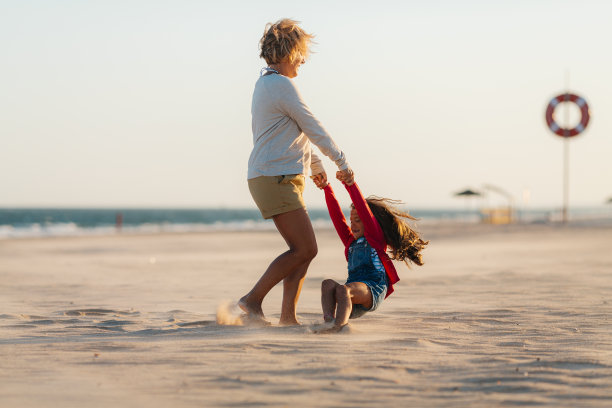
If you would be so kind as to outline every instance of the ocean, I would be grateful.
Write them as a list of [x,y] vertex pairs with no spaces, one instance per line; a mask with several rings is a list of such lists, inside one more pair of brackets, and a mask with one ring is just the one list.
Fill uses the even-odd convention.
[[[81,208],[0,208],[0,239],[19,238],[113,234],[120,232],[139,234],[170,232],[244,231],[255,230],[271,230],[275,228],[272,220],[263,220],[257,209],[233,209],[225,208],[191,209],[137,209],[107,208],[103,209]],[[464,223],[476,223],[481,221],[480,211],[474,209],[416,209],[409,212],[420,219],[419,223],[459,222]],[[612,206],[574,209],[570,212],[571,220],[593,220],[608,224],[612,218]],[[544,223],[559,220],[559,211],[548,209],[532,209],[516,213],[516,219],[522,222],[535,223]],[[309,209],[309,214],[315,227],[333,227],[326,209]]]

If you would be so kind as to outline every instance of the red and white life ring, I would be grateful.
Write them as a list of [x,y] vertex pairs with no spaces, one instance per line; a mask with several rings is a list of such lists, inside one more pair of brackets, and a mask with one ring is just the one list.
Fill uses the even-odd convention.
[[[584,131],[588,124],[590,119],[589,108],[585,99],[574,94],[566,93],[555,97],[550,102],[547,107],[545,116],[547,124],[551,131],[562,137],[572,137],[577,135]],[[562,128],[554,121],[553,116],[554,110],[560,102],[573,102],[580,108],[581,114],[581,119],[577,126],[570,129]]]

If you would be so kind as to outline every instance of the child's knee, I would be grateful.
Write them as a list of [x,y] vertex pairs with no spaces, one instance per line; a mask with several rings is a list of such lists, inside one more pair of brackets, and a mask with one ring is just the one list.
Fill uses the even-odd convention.
[[350,298],[350,288],[345,285],[338,285],[335,289],[336,298],[340,300],[341,299],[345,299]]
[[331,279],[326,279],[322,281],[321,285],[321,289],[324,293],[325,292],[333,291],[338,284],[333,280]]

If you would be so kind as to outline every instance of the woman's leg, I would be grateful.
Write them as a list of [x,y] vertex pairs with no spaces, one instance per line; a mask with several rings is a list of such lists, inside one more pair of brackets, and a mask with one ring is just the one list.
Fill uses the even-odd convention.
[[337,287],[341,285],[335,281],[330,279],[327,279],[322,282],[321,287],[321,302],[324,320],[326,322],[331,322],[335,317],[336,313],[336,301],[335,292]]
[[283,295],[280,320],[279,321],[279,325],[297,325],[301,324],[297,320],[296,310],[297,304],[310,261],[300,266],[286,277],[283,281]]
[[273,219],[277,228],[289,246],[289,250],[282,254],[274,260],[250,292],[241,299],[239,304],[246,312],[263,318],[263,312],[261,308],[262,301],[270,290],[282,280],[285,279],[280,324],[297,324],[296,313],[296,306],[303,281],[310,263],[317,253],[317,246],[313,228],[307,213],[305,209],[298,209],[274,216]]

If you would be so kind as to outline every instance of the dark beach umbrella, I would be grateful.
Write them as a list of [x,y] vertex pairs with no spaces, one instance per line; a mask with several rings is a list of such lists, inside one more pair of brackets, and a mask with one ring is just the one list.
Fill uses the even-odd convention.
[[463,197],[468,197],[481,196],[481,193],[478,192],[470,189],[466,189],[466,190],[453,194],[456,196]]
[[477,197],[481,197],[483,195],[479,192],[468,188],[462,191],[458,192],[453,195],[456,197],[460,197],[465,199],[466,211],[471,211],[470,208],[473,201],[472,199]]

